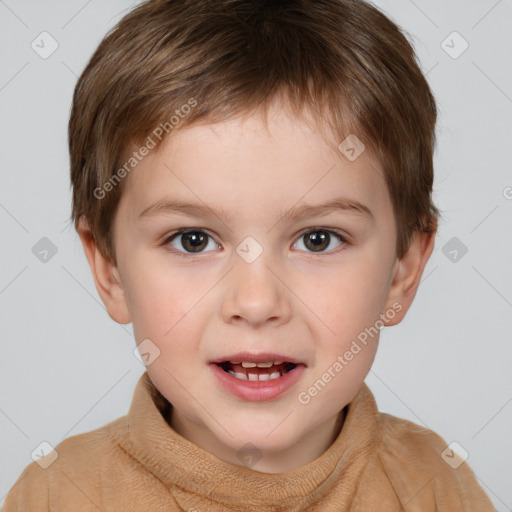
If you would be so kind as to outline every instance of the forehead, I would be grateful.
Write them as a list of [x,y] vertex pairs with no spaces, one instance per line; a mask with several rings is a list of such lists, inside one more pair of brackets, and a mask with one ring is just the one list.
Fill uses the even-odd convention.
[[389,210],[390,202],[381,166],[366,150],[357,155],[362,147],[354,147],[357,158],[353,159],[354,152],[346,151],[354,140],[349,137],[338,149],[339,143],[324,130],[319,130],[311,120],[292,115],[286,110],[275,108],[270,110],[266,123],[260,112],[211,124],[199,124],[176,130],[154,151],[145,156],[131,173],[125,187],[121,203],[130,203],[130,214],[137,216],[155,202],[167,198],[185,198],[227,210],[232,207],[234,215],[255,213],[259,210],[270,213],[303,202],[310,204],[323,202],[342,195],[356,202],[372,205],[373,210]]

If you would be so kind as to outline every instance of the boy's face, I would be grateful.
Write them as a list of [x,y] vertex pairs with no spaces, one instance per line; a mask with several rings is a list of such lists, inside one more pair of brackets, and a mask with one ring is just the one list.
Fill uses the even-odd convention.
[[[418,281],[432,247],[421,248],[399,263],[395,256],[396,236],[392,205],[380,166],[365,150],[354,162],[330,148],[322,135],[281,109],[272,109],[267,132],[260,116],[177,130],[158,151],[145,157],[128,178],[114,223],[117,268],[111,269],[119,282],[100,292],[113,319],[123,323],[132,321],[137,344],[148,338],[161,352],[146,369],[156,387],[174,405],[171,424],[178,433],[226,461],[241,464],[240,452],[249,441],[263,456],[253,469],[273,472],[296,468],[319,456],[330,445],[338,431],[340,410],[354,398],[370,368],[377,348],[379,320],[391,325],[399,322],[410,305]],[[251,355],[258,361],[295,361],[296,367],[283,377],[254,382],[229,375],[213,361],[252,361]],[[308,204],[313,207],[339,199],[346,207],[312,211],[298,218],[288,216]],[[160,203],[195,203],[202,211],[151,208]],[[233,368],[238,373],[273,373],[277,370]],[[180,228],[192,229],[193,233],[169,239]]]

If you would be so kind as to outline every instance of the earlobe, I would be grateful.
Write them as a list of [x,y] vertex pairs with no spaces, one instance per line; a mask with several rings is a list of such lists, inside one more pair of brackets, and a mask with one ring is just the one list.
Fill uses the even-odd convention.
[[385,320],[385,325],[389,326],[397,324],[401,322],[412,303],[417,291],[426,264],[433,250],[435,237],[435,232],[430,233],[422,232],[415,232],[409,248],[405,255],[399,260],[395,264],[392,280],[386,302],[386,312],[394,304],[399,303],[401,308],[398,314],[394,315],[392,319]]
[[79,222],[77,229],[79,235],[94,279],[96,288],[105,306],[110,317],[115,321],[121,324],[127,324],[131,321],[123,285],[122,280],[117,267],[101,253],[97,245],[93,234],[86,220],[83,217]]

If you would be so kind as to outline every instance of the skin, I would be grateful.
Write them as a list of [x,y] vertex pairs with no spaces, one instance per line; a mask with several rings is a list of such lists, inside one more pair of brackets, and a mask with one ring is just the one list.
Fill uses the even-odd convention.
[[[399,304],[402,310],[383,322],[388,326],[400,323],[409,308],[434,244],[434,234],[417,233],[403,259],[396,259],[396,235],[392,205],[380,165],[366,150],[353,163],[336,150],[321,131],[277,105],[270,110],[268,129],[259,113],[214,124],[176,129],[157,151],[150,152],[130,174],[114,222],[117,266],[102,256],[84,219],[78,229],[99,293],[112,319],[122,324],[132,322],[137,344],[148,338],[160,349],[160,356],[146,368],[152,382],[174,406],[168,422],[180,435],[226,462],[242,465],[236,453],[249,442],[256,446],[262,457],[251,469],[269,473],[291,471],[314,461],[330,446],[342,428],[345,407],[359,391],[376,355],[378,334],[306,405],[297,399],[348,350],[357,335],[375,323],[379,316]],[[286,393],[270,401],[250,402],[233,396],[220,387],[208,364],[212,359],[243,351],[281,353],[301,360],[307,367],[298,382]],[[372,216],[340,209],[298,220],[280,218],[294,206],[315,205],[340,196],[368,205]],[[141,212],[164,197],[185,199],[207,205],[218,215],[200,216],[169,213],[139,218]],[[199,253],[190,252],[190,237],[168,238],[179,228],[201,228],[209,235]],[[252,236],[264,250],[254,262],[248,264],[235,250],[247,236]],[[330,240],[317,251],[309,241],[320,229],[329,230]],[[222,208],[231,218],[219,219]],[[339,241],[332,231],[340,233],[346,241]]]

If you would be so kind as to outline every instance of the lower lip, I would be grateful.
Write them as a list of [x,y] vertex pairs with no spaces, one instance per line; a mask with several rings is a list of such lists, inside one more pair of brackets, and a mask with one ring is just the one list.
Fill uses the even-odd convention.
[[241,380],[225,372],[221,367],[214,363],[210,363],[213,372],[219,381],[222,387],[230,393],[244,400],[256,402],[261,401],[268,401],[274,399],[283,394],[293,386],[301,376],[305,368],[302,364],[297,365],[293,370],[276,379],[264,381],[249,381]]

